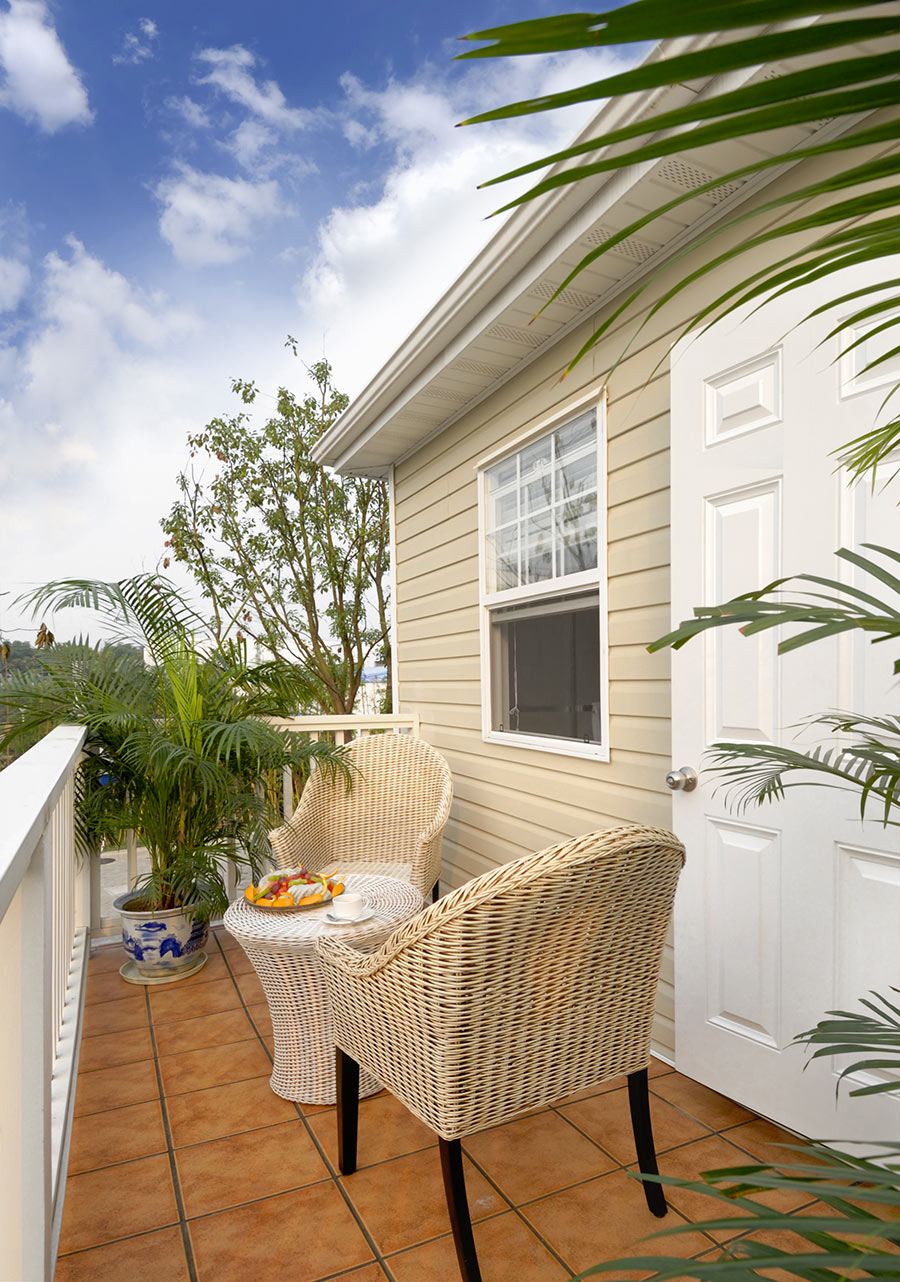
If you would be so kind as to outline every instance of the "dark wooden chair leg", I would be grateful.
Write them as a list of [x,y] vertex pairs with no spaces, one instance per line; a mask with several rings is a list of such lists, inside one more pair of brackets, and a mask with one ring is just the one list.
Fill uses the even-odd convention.
[[339,1047],[336,1047],[336,1076],[338,1156],[339,1168],[342,1174],[353,1174],[357,1168],[357,1152],[359,1093],[359,1065]]
[[[648,1086],[648,1070],[644,1069],[628,1074],[628,1089],[630,1110],[639,1169],[645,1175],[659,1175],[652,1130]],[[667,1206],[662,1185],[652,1181],[644,1181],[643,1186],[647,1204],[653,1215],[661,1218],[667,1214]]]
[[465,1186],[461,1141],[457,1139],[450,1141],[440,1138],[439,1142],[444,1186],[462,1282],[482,1282],[477,1258]]
[[436,903],[438,901],[440,894],[439,885],[439,881],[434,883],[432,890],[432,903]]

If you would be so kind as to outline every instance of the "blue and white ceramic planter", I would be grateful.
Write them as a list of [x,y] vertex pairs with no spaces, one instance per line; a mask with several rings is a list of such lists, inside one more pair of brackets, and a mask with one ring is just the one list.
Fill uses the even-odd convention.
[[140,974],[147,978],[175,977],[193,971],[201,960],[201,955],[208,936],[208,923],[190,919],[182,909],[157,910],[134,910],[128,906],[134,899],[134,893],[129,891],[119,896],[114,902],[114,907],[121,913],[123,946]]

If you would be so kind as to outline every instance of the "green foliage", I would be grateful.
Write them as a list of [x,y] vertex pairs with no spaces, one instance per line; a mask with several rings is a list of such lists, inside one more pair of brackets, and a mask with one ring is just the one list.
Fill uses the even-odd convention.
[[[895,572],[900,553],[875,544],[863,544],[872,557],[843,548],[835,555],[864,572],[866,588],[809,573],[790,576],[716,606],[695,607],[693,617],[647,647],[652,652],[668,647],[678,649],[704,631],[736,624],[746,637],[777,627],[796,625],[778,644],[779,655],[851,630],[863,631],[875,643],[900,640],[900,578]],[[861,819],[871,815],[873,803],[881,809],[878,817],[884,825],[900,825],[900,717],[888,714],[876,717],[836,712],[809,718],[803,723],[807,729],[818,727],[832,736],[855,736],[855,742],[819,746],[806,751],[777,745],[714,743],[709,751],[707,767],[737,809],[782,799],[786,788],[830,783],[859,793]],[[787,597],[782,590],[787,583],[808,583],[826,590]],[[894,660],[893,671],[900,674],[900,660]]]
[[[809,628],[794,633],[778,642],[778,653],[783,654],[800,647],[851,630],[859,630],[871,634],[873,641],[900,640],[900,580],[892,569],[891,563],[900,564],[900,553],[882,546],[864,543],[865,547],[887,561],[886,565],[848,549],[840,549],[835,555],[858,568],[874,581],[873,589],[885,590],[893,604],[889,604],[869,591],[827,577],[805,574],[784,577],[760,589],[749,592],[719,606],[695,607],[693,619],[682,621],[678,628],[647,646],[650,653],[666,647],[678,649],[699,633],[715,627],[740,625],[740,631],[747,636],[788,624],[812,624]],[[807,582],[826,588],[826,593],[805,593],[798,599],[785,599],[780,590],[786,583]],[[893,666],[894,674],[900,674],[900,659]]]
[[[697,1181],[657,1177],[662,1184],[695,1192],[710,1198],[710,1218],[693,1223],[681,1223],[652,1236],[662,1247],[665,1237],[700,1231],[734,1235],[714,1258],[688,1260],[665,1255],[634,1256],[600,1264],[585,1271],[580,1277],[603,1275],[620,1280],[626,1271],[639,1269],[647,1282],[661,1282],[665,1279],[696,1279],[701,1282],[779,1277],[807,1279],[811,1282],[838,1282],[847,1277],[897,1279],[900,1234],[900,1144],[868,1145],[876,1152],[869,1158],[837,1153],[822,1144],[785,1146],[785,1160],[776,1164],[755,1164],[705,1172]],[[754,1199],[760,1193],[776,1193],[796,1204],[802,1199],[808,1209],[796,1214],[774,1209]],[[799,1245],[777,1245],[765,1235],[795,1233]]]
[[[843,1067],[837,1079],[836,1094],[847,1075],[862,1072],[867,1073],[887,1070],[896,1074],[900,1067],[900,1009],[882,995],[873,992],[870,998],[860,999],[865,1012],[828,1011],[829,1018],[820,1020],[814,1028],[798,1035],[794,1040],[800,1044],[817,1047],[810,1058],[830,1057],[837,1053],[863,1056]],[[889,1079],[855,1087],[849,1092],[851,1096],[863,1096],[897,1090],[897,1081]]]
[[[180,497],[162,523],[173,557],[187,567],[210,604],[212,630],[220,643],[246,636],[281,663],[295,665],[300,673],[298,708],[343,714],[352,710],[366,662],[372,657],[390,665],[388,612],[389,526],[386,488],[383,482],[335,477],[311,459],[311,448],[347,406],[347,397],[333,387],[331,367],[323,360],[309,368],[316,392],[301,398],[280,387],[273,415],[260,424],[245,409],[233,416],[216,418],[188,439],[191,459],[199,460],[178,476]],[[235,380],[231,387],[244,406],[254,406],[261,395],[253,381]]]
[[[469,58],[540,54],[569,49],[615,46],[719,32],[730,37],[688,52],[676,51],[602,80],[498,108],[463,122],[470,124],[528,114],[744,72],[741,84],[715,83],[675,110],[648,113],[643,119],[593,137],[490,180],[486,186],[529,175],[552,165],[550,173],[502,208],[509,209],[566,185],[680,152],[826,120],[847,121],[842,132],[773,154],[732,170],[638,218],[586,254],[559,285],[548,305],[586,268],[647,225],[697,195],[806,158],[842,154],[846,161],[841,172],[822,182],[800,186],[747,212],[733,212],[665,264],[707,247],[700,265],[682,272],[676,284],[644,312],[641,327],[687,287],[760,246],[773,246],[766,265],[729,290],[719,290],[689,327],[711,322],[750,302],[759,303],[860,262],[878,262],[900,250],[900,230],[892,212],[899,188],[885,185],[897,173],[898,25],[894,0],[851,0],[822,4],[794,0],[690,0],[674,5],[654,0],[635,0],[620,7],[597,13],[566,14],[475,32],[464,39],[489,43],[460,55]],[[841,459],[855,477],[869,473],[900,444],[900,420],[895,415],[846,449]],[[637,303],[658,273],[647,275],[605,318],[569,364],[570,370]],[[717,254],[716,242],[750,218],[776,209],[784,215],[765,231],[743,236],[733,248]],[[841,328],[871,319],[871,291],[866,291],[861,304],[842,315]],[[877,288],[891,293],[879,303],[884,312],[899,306],[898,281],[889,279]],[[778,63],[778,74],[763,80],[749,75],[765,63]],[[895,350],[871,359],[865,369],[890,359]],[[843,306],[852,299],[845,296],[829,306]],[[813,64],[796,67],[800,57]]]
[[833,734],[855,735],[855,742],[828,746],[821,745],[806,751],[775,745],[724,742],[713,744],[707,753],[708,769],[714,773],[718,786],[726,790],[728,803],[737,810],[782,799],[788,787],[819,785],[837,786],[859,793],[861,819],[871,817],[871,806],[877,802],[880,812],[877,817],[884,826],[900,826],[900,718],[894,715],[870,717],[859,714],[828,713],[808,718],[803,724],[808,728],[819,726]]
[[71,580],[48,584],[28,598],[36,609],[91,608],[105,621],[115,643],[101,648],[83,640],[68,646],[52,646],[42,656],[39,670],[6,682],[3,701],[18,714],[0,745],[68,721],[87,727],[85,754],[76,777],[76,836],[81,852],[97,850],[105,842],[120,846],[129,828],[150,854],[150,871],[135,893],[153,908],[186,907],[201,918],[223,912],[229,901],[222,868],[226,858],[257,871],[270,857],[266,832],[281,819],[265,798],[265,775],[288,766],[302,770],[314,758],[330,769],[343,768],[340,750],[273,728],[262,717],[289,713],[298,696],[296,672],[273,665],[249,666],[236,645],[202,654],[191,635],[198,619],[169,581],[157,575],[143,575],[116,583]]

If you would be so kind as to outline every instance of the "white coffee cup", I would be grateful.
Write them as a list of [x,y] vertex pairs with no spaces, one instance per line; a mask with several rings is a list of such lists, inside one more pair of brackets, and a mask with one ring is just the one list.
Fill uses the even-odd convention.
[[364,902],[361,895],[350,892],[344,892],[333,900],[331,906],[332,915],[343,920],[352,921],[361,916],[364,909]]

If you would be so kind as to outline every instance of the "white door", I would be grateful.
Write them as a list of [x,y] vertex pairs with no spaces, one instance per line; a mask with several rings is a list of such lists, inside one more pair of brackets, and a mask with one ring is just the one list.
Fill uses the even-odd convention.
[[[900,1100],[884,1094],[849,1100],[846,1086],[835,1100],[836,1062],[823,1057],[804,1072],[805,1051],[789,1043],[830,1009],[856,1009],[859,996],[900,986],[900,843],[897,832],[859,819],[859,796],[821,787],[789,789],[783,801],[738,813],[703,774],[698,789],[673,795],[673,826],[687,848],[687,862],[676,904],[676,1053],[678,1069],[803,1135],[825,1139],[877,1139],[900,1134]],[[899,364],[860,376],[866,346],[834,363],[837,339],[815,348],[839,316],[794,330],[790,326],[818,303],[865,282],[853,274],[819,294],[803,293],[679,343],[672,361],[672,620],[688,618],[694,605],[715,604],[796,571],[840,577],[834,550],[867,541],[900,548],[900,479],[883,495],[862,484],[849,491],[829,452],[872,426],[889,375],[900,377]],[[800,745],[822,740],[796,728],[805,717],[829,710],[896,713],[900,701],[891,670],[897,647],[867,645],[860,634],[807,647],[778,658],[774,631],[749,640],[732,628],[709,632],[673,654],[673,767],[702,767],[704,750],[719,739]],[[848,566],[843,577],[859,583]]]

